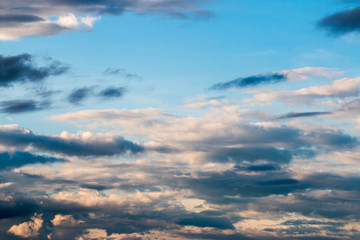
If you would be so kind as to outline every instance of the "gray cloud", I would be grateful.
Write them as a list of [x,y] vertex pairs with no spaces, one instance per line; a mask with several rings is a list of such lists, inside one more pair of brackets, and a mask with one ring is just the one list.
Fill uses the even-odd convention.
[[92,88],[87,87],[83,87],[83,88],[74,89],[68,96],[67,98],[70,103],[75,104],[79,104],[84,100],[90,96],[92,92]]
[[22,55],[10,56],[6,56],[0,55],[0,87],[8,87],[15,83],[19,83],[34,82],[32,83],[40,82],[47,78],[51,76],[55,76],[60,75],[68,71],[69,67],[58,62],[50,59],[47,60],[47,65],[42,67],[37,67],[32,56],[28,54],[20,54]]
[[18,23],[24,23],[44,21],[44,19],[38,16],[34,15],[30,15],[12,14],[7,14],[9,15],[4,15],[0,16],[0,26],[3,25],[8,25]]
[[280,163],[289,163],[293,156],[294,152],[289,150],[282,150],[272,147],[245,147],[243,148],[225,148],[219,149],[209,154],[209,158],[210,158],[216,161],[223,162],[230,161],[239,162],[237,163],[246,161],[253,162],[257,161],[264,160],[271,162]]
[[125,92],[125,88],[123,87],[109,87],[107,88],[102,90],[98,95],[103,98],[106,99],[119,98],[123,96]]
[[51,103],[48,101],[41,101],[41,102],[33,100],[13,100],[9,101],[4,101],[0,102],[0,106],[2,107],[0,111],[4,113],[15,114],[21,113],[38,111],[42,110],[47,109],[50,107]]
[[274,73],[269,73],[265,74],[255,75],[243,78],[238,78],[234,80],[226,82],[216,84],[209,88],[212,90],[225,90],[231,88],[237,88],[252,87],[257,85],[264,84],[275,83],[285,81],[287,80],[287,76],[286,74]]
[[27,152],[16,152],[12,153],[4,152],[5,153],[0,153],[0,170],[15,168],[20,167],[31,164],[41,163],[42,164],[60,162],[64,162],[67,160],[51,157],[41,156],[32,154]]
[[234,229],[234,227],[229,220],[230,219],[218,217],[203,216],[200,214],[192,214],[192,215],[184,217],[185,218],[180,219],[177,223],[181,225],[188,225],[202,227],[212,227],[222,229]]
[[331,112],[292,112],[290,113],[285,114],[280,116],[276,118],[279,119],[284,119],[293,118],[310,117],[325,115],[328,115],[333,113]]
[[130,153],[139,153],[144,151],[143,147],[121,137],[114,137],[111,141],[107,141],[100,139],[91,140],[87,141],[75,138],[67,139],[55,136],[37,135],[29,131],[21,129],[0,129],[0,140],[1,144],[10,146],[23,147],[31,146],[41,151],[59,153],[75,156],[107,156]]
[[357,31],[360,31],[360,7],[357,7],[352,9],[339,12],[324,18],[318,22],[318,26],[319,26],[324,29],[330,33],[334,35],[339,35]]

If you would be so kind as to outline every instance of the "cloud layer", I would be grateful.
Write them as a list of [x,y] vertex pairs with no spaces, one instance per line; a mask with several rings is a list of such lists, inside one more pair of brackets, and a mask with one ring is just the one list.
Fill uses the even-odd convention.
[[11,40],[21,38],[27,36],[49,36],[67,32],[83,30],[87,31],[92,29],[95,22],[101,19],[102,15],[120,15],[126,12],[134,12],[140,14],[160,14],[178,18],[201,17],[208,17],[212,14],[205,10],[200,5],[207,0],[198,0],[194,1],[184,0],[180,1],[166,0],[157,1],[143,0],[138,0],[130,1],[126,0],[82,1],[53,0],[49,1],[41,0],[35,3],[16,0],[10,3],[4,2],[0,3],[1,14],[0,23],[0,40]]

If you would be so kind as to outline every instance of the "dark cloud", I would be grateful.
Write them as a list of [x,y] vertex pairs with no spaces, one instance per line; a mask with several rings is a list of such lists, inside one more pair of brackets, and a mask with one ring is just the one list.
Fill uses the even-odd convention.
[[92,184],[87,183],[79,185],[83,188],[93,189],[98,191],[102,191],[111,188],[108,186],[96,184]]
[[299,182],[298,180],[294,179],[277,179],[275,180],[274,180],[258,182],[259,185],[271,186],[273,185],[277,186],[275,185],[287,185],[298,184]]
[[212,227],[222,229],[234,229],[234,227],[229,220],[230,219],[218,217],[201,216],[201,214],[193,214],[188,217],[186,217],[178,221],[177,223],[181,225],[188,225],[200,227]]
[[293,156],[293,152],[288,150],[283,150],[272,147],[244,147],[242,148],[223,148],[209,154],[209,158],[216,161],[223,162],[229,161],[240,162],[248,161],[253,162],[261,160],[270,162],[281,163],[289,163]]
[[35,155],[32,154],[27,152],[16,152],[12,153],[4,152],[5,153],[0,153],[0,170],[15,168],[21,167],[26,165],[39,163],[42,164],[60,162],[65,162],[65,160],[52,157],[43,156]]
[[347,134],[340,130],[333,130],[321,129],[316,131],[312,132],[309,133],[305,136],[309,144],[312,144],[316,146],[321,145],[327,148],[336,150],[345,149],[352,149],[358,146],[359,144],[358,140],[357,138]]
[[125,88],[123,87],[109,87],[103,90],[99,93],[99,96],[105,99],[109,99],[122,97],[123,96],[125,92]]
[[[245,168],[248,171],[260,172],[265,171],[273,171],[278,170],[281,168],[277,165],[267,164],[262,164],[260,165],[251,165]],[[241,169],[240,167],[239,169]]]
[[20,23],[33,22],[44,21],[44,19],[40,17],[33,15],[24,15],[10,14],[8,15],[1,15],[0,18],[0,24],[8,24],[13,22],[15,23],[22,22]]
[[64,13],[71,13],[80,20],[80,16],[86,15],[87,16],[116,15],[121,15],[126,12],[132,12],[141,15],[159,15],[182,19],[207,19],[213,15],[201,6],[211,0],[167,0],[157,1],[127,0],[92,0],[88,1],[76,0],[40,0],[33,2],[17,0],[14,0],[10,3],[6,1],[0,1],[0,9],[3,16],[0,25],[2,35],[0,36],[1,40],[8,40],[21,38],[25,36],[47,36],[54,35],[66,32],[71,32],[79,30],[89,30],[93,28],[92,24],[87,24],[80,21],[78,25],[74,26],[67,26],[55,20],[65,17]]
[[[305,189],[309,187],[308,183],[299,181],[295,179],[290,178],[287,172],[276,172],[275,174],[270,172],[263,172],[263,174],[251,175],[239,173],[235,171],[227,171],[220,173],[203,173],[195,178],[182,178],[181,181],[185,186],[195,192],[201,197],[210,202],[221,204],[227,204],[227,199],[230,200],[234,197],[239,195],[245,198],[254,197],[263,197],[271,195],[283,195]],[[237,201],[234,198],[233,201],[229,201],[228,203],[233,203]],[[240,201],[246,199],[238,199]]]
[[285,74],[275,73],[269,73],[265,74],[255,75],[243,78],[238,78],[234,80],[226,82],[216,84],[209,88],[212,90],[225,90],[231,88],[238,88],[251,87],[262,84],[275,83],[285,81],[287,80],[287,76]]
[[357,31],[360,31],[360,7],[357,7],[352,9],[339,12],[324,18],[318,22],[318,25],[330,33],[334,35],[339,35]]
[[84,100],[90,96],[92,92],[92,88],[86,87],[83,88],[75,89],[68,95],[68,101],[73,104],[80,104],[80,102]]
[[31,146],[41,151],[59,153],[76,156],[107,156],[130,153],[139,153],[144,151],[143,147],[121,137],[117,137],[110,141],[94,139],[89,141],[73,138],[68,139],[55,136],[37,135],[28,130],[26,131],[19,129],[0,129],[0,140],[1,144],[10,146],[23,147]]
[[28,54],[20,54],[22,55],[10,56],[6,56],[0,55],[0,87],[8,87],[17,82],[21,83],[32,82],[34,83],[43,81],[45,79],[51,76],[55,76],[60,75],[68,71],[69,67],[62,64],[56,61],[50,60],[52,59],[47,59],[47,65],[42,67],[37,67],[32,56]]
[[12,201],[1,201],[0,199],[0,219],[15,218],[13,217],[27,216],[32,215],[35,211],[39,209],[38,205],[35,201],[31,199],[21,198],[15,198],[17,199],[12,199]]
[[31,100],[13,100],[9,101],[5,101],[1,102],[0,103],[1,108],[0,111],[4,113],[14,114],[21,113],[38,111],[50,108],[51,103],[48,101],[40,101],[42,102]]
[[282,115],[276,118],[278,119],[282,119],[295,118],[306,117],[310,117],[322,115],[328,115],[333,113],[331,112],[293,112],[289,113]]

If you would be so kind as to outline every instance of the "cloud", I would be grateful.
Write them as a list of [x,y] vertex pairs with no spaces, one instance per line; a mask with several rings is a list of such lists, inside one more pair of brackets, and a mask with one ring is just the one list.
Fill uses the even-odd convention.
[[21,148],[31,147],[41,151],[65,154],[75,156],[108,156],[131,153],[139,153],[144,151],[143,147],[137,144],[127,140],[120,136],[116,136],[88,133],[90,132],[85,132],[75,135],[65,132],[63,132],[58,136],[36,135],[27,129],[21,128],[15,125],[2,125],[0,128],[0,140],[2,145],[11,146]]
[[72,215],[65,215],[57,214],[51,222],[54,226],[75,226],[79,224],[83,223],[83,221],[77,220],[76,221]]
[[50,102],[48,101],[40,101],[42,102],[31,100],[11,100],[9,101],[4,101],[0,102],[0,106],[3,106],[0,110],[1,112],[11,114],[15,114],[29,112],[39,111],[50,108]]
[[225,90],[231,88],[239,88],[256,86],[257,85],[267,83],[275,83],[280,82],[288,80],[287,79],[286,75],[274,73],[269,73],[267,74],[255,75],[243,78],[238,78],[234,80],[227,82],[217,84],[213,85],[210,89],[215,90]]
[[16,0],[10,4],[7,2],[0,2],[0,13],[3,17],[0,20],[0,40],[11,40],[21,38],[27,36],[49,36],[67,32],[79,31],[83,30],[87,31],[92,29],[95,22],[101,19],[102,15],[120,15],[126,12],[134,12],[140,14],[157,14],[180,18],[206,18],[212,15],[210,12],[203,9],[200,5],[208,0],[184,0],[180,1],[176,0],[163,0],[159,1],[143,0],[135,0],[131,1],[125,0],[107,0],[101,1],[97,0],[89,1],[83,1],[55,0],[51,1],[41,0],[35,3]]
[[0,55],[0,87],[8,87],[15,83],[23,83],[30,82],[35,83],[40,82],[47,78],[51,76],[57,76],[63,74],[68,71],[69,67],[58,62],[50,59],[47,60],[47,65],[42,67],[37,67],[34,61],[34,57],[28,54],[23,54],[19,55],[11,56],[6,56]]
[[66,162],[66,160],[57,158],[43,156],[35,155],[32,154],[27,152],[17,152],[13,153],[3,152],[5,153],[0,153],[0,170],[16,168],[21,167],[27,165],[40,163],[43,164],[59,162]]
[[273,171],[278,170],[280,169],[278,165],[266,164],[262,164],[260,165],[251,165],[246,168],[247,171],[261,172],[262,171]]
[[31,198],[31,200],[24,198],[16,198],[18,199],[11,198],[11,201],[5,199],[1,199],[0,204],[0,219],[6,219],[18,217],[27,217],[32,214],[33,214],[33,212],[38,210],[39,208],[38,204],[33,200]]
[[4,15],[0,16],[0,25],[3,25],[11,23],[24,22],[22,23],[30,22],[34,22],[43,21],[44,19],[40,17],[33,15],[22,15],[10,14],[8,15]]
[[103,98],[106,99],[118,98],[123,96],[125,92],[125,88],[123,87],[109,87],[107,88],[102,90],[98,95]]
[[[51,116],[52,120],[69,122],[82,126],[96,127],[103,126],[121,127],[124,134],[143,137],[150,140],[145,146],[150,147],[163,147],[165,143],[170,149],[176,149],[180,151],[197,151],[210,154],[202,157],[216,161],[227,161],[231,158],[235,161],[242,158],[247,161],[265,159],[272,159],[276,158],[280,161],[287,162],[293,154],[299,156],[301,148],[307,150],[312,144],[329,150],[344,147],[348,144],[355,146],[357,139],[343,132],[325,128],[307,129],[283,125],[277,123],[271,124],[251,123],[245,118],[241,108],[237,106],[226,106],[221,108],[214,108],[202,116],[196,117],[180,117],[164,113],[158,109],[145,109],[123,110],[110,109],[104,110],[87,110]],[[332,138],[332,142],[326,141],[324,137]],[[201,158],[197,156],[197,161]]]
[[199,102],[189,103],[182,106],[181,107],[181,108],[192,109],[202,109],[210,107],[220,107],[228,105],[230,103],[234,103],[226,100],[224,100],[220,101],[216,99],[212,99],[210,100]]
[[129,110],[113,109],[91,110],[86,110],[50,116],[50,119],[54,121],[75,123],[80,122],[93,122],[91,121],[107,122],[114,125],[121,125],[127,127],[131,127],[140,125],[144,123],[151,125],[157,123],[163,119],[174,118],[177,116],[165,113],[160,109],[152,108],[148,108],[146,109],[135,109]]
[[129,73],[126,69],[122,68],[107,68],[104,72],[105,75],[119,75],[126,78],[131,79],[141,79],[141,76],[138,75],[133,73]]
[[275,148],[269,147],[244,147],[242,148],[225,148],[219,149],[214,152],[209,152],[209,158],[210,158],[216,161],[223,162],[229,161],[240,162],[255,162],[260,160],[265,161],[279,163],[289,163],[295,153],[289,150],[283,150]]
[[279,72],[264,73],[243,78],[238,78],[234,80],[226,82],[213,85],[210,89],[213,90],[225,90],[231,88],[238,88],[253,87],[258,85],[265,84],[276,83],[286,81],[293,81],[306,80],[312,77],[321,77],[330,78],[341,74],[343,73],[335,69],[330,68],[312,67],[305,67],[303,68],[279,71]]
[[322,19],[318,22],[318,26],[324,29],[330,33],[334,35],[340,35],[352,32],[355,32],[360,31],[360,7],[357,7],[352,9],[339,12],[332,15],[326,17]]
[[112,86],[105,88],[98,92],[94,92],[94,88],[97,88],[93,86],[91,87],[85,87],[79,88],[72,90],[70,94],[67,96],[67,100],[71,103],[77,105],[78,105],[83,101],[91,97],[97,96],[103,100],[109,100],[122,97],[125,93],[127,88],[123,87],[114,87]]
[[[114,127],[117,132],[104,134],[85,132],[73,134],[65,132],[56,136],[38,135],[17,126],[2,126],[0,141],[8,148],[15,147],[66,154],[74,149],[73,145],[86,145],[88,151],[106,150],[104,146],[111,146],[119,134],[143,140],[141,155],[132,155],[130,161],[120,156],[114,156],[110,159],[101,155],[94,161],[90,161],[76,149],[77,157],[69,157],[70,161],[56,166],[46,165],[27,166],[4,172],[4,182],[16,183],[3,189],[8,196],[14,196],[10,201],[18,203],[17,194],[24,194],[38,204],[33,212],[43,213],[45,226],[41,230],[38,239],[44,239],[51,234],[52,239],[156,239],[285,239],[293,238],[306,239],[321,239],[326,237],[357,239],[358,230],[352,232],[350,224],[359,222],[359,179],[357,170],[359,145],[357,138],[335,127],[317,123],[304,125],[300,124],[286,125],[279,121],[258,122],[243,106],[225,105],[210,109],[196,116],[171,115],[160,109],[111,109],[78,111],[52,116],[52,120],[71,122],[81,127],[104,127],[98,131]],[[149,148],[166,145],[178,151],[160,152],[149,152]],[[24,215],[9,219],[9,226],[27,221]],[[341,102],[344,107],[356,111],[357,103],[347,105]],[[353,158],[353,164],[344,165],[346,158]],[[53,148],[54,142],[60,146],[59,150]],[[10,204],[2,200],[4,208]],[[80,224],[73,224],[73,221],[84,221]],[[49,145],[41,145],[44,140]],[[18,137],[13,138],[15,131]],[[302,224],[296,225],[300,219]]]
[[42,216],[41,214],[39,215],[35,214],[33,215],[35,216],[31,217],[31,221],[25,222],[18,225],[15,225],[11,227],[8,231],[9,233],[25,238],[36,237],[40,234],[38,233],[42,226],[43,222]]
[[89,97],[92,92],[92,88],[84,87],[82,88],[74,89],[68,96],[67,98],[70,103],[75,104],[81,104],[79,103]]
[[332,114],[332,112],[290,112],[292,113],[283,114],[276,118],[279,119],[284,119],[293,118],[310,117],[319,116]]
[[340,98],[353,97],[358,95],[359,91],[360,82],[360,78],[342,78],[334,81],[330,84],[319,86],[313,86],[293,91],[284,91],[268,90],[270,91],[256,93],[252,100],[263,102],[267,102],[278,99],[283,100],[296,100],[296,103],[308,103],[314,100],[324,98]]
[[184,217],[185,218],[180,219],[177,223],[181,225],[188,225],[202,227],[212,227],[222,229],[234,229],[234,227],[231,223],[228,218],[215,217],[203,216],[200,214],[192,214],[192,215]]

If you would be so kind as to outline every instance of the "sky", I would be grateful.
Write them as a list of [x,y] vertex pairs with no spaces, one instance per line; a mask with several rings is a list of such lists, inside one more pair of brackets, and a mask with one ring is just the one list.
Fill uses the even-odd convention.
[[65,240],[168,240],[172,239],[313,240],[360,239],[360,96],[360,71],[358,67],[360,52],[360,1],[356,0],[117,0],[64,0],[4,1],[0,2],[0,239]]

